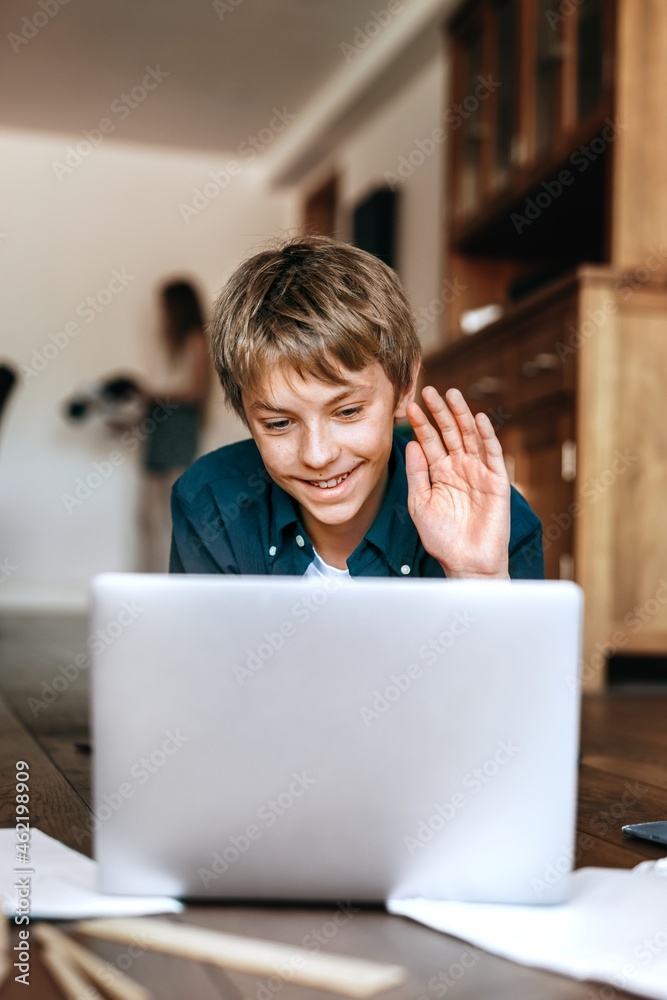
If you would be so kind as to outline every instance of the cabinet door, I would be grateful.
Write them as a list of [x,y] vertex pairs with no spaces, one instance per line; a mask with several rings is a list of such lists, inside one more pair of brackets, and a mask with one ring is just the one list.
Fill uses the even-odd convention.
[[564,19],[559,16],[559,0],[538,0],[536,9],[535,36],[536,55],[535,63],[535,155],[537,160],[550,154],[559,137],[562,125],[563,109],[562,105],[564,49]]
[[459,29],[454,37],[454,50],[452,92],[453,101],[449,112],[453,162],[451,203],[454,217],[461,219],[468,217],[477,210],[481,202],[483,192],[484,102],[475,97],[483,77],[485,66],[484,10],[479,6]]
[[444,363],[434,365],[426,359],[424,384],[433,384],[442,395],[450,388],[460,389],[473,414],[485,412],[491,421],[502,443],[502,433],[515,411],[509,409],[510,403],[513,407],[516,395],[513,374],[516,366],[514,345],[492,343],[479,350],[471,350],[454,358],[448,358]]
[[[584,140],[588,143],[613,112],[615,0],[496,0],[470,0],[450,23],[452,84],[447,117],[450,164],[448,207],[455,234],[476,240],[475,253],[480,254],[478,225],[491,225],[488,234],[497,249],[498,243],[494,231],[496,216],[488,210],[494,202],[504,214],[508,205],[498,199],[510,197],[517,208],[539,191],[539,183],[559,171]],[[480,86],[487,78],[495,81],[490,93]]]
[[574,404],[568,401],[542,407],[524,415],[508,426],[505,443],[506,459],[510,465],[514,463],[514,483],[542,521],[546,579],[574,579],[573,549],[575,527],[574,482],[576,470],[576,455],[574,441]]
[[576,44],[576,113],[578,122],[583,122],[599,113],[612,82],[613,42],[613,5],[607,0],[587,0],[578,8],[577,17]]
[[519,159],[520,148],[519,135],[519,81],[520,75],[519,52],[519,0],[497,0],[493,7],[495,17],[493,75],[501,84],[494,96],[494,107],[493,126],[494,148],[492,184],[494,189],[500,190],[508,183]]

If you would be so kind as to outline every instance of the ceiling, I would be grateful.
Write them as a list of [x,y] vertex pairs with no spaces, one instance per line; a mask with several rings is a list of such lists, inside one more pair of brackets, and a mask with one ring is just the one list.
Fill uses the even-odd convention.
[[291,136],[301,133],[302,149],[292,151],[297,160],[313,142],[317,122],[325,146],[339,134],[342,115],[357,117],[382,100],[442,44],[437,24],[452,0],[117,0],[3,0],[0,15],[4,53],[0,65],[0,126],[76,134],[99,127],[106,118],[116,140],[231,153],[251,137],[263,153],[284,139],[281,121],[289,121]]

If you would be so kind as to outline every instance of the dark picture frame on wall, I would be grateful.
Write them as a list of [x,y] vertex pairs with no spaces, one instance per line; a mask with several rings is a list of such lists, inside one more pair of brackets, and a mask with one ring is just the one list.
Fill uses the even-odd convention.
[[397,192],[388,187],[382,187],[375,190],[363,200],[357,204],[353,211],[352,241],[356,246],[373,254],[392,268],[396,267]]

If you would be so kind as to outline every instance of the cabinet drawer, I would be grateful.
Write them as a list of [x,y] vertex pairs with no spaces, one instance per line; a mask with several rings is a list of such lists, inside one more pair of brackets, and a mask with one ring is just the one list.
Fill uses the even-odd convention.
[[486,351],[471,358],[464,372],[460,387],[473,413],[487,412],[490,416],[501,408],[506,402],[509,388],[508,369],[504,352],[496,351]]
[[574,326],[574,313],[569,310],[539,320],[536,329],[534,325],[519,333],[517,345],[517,404],[521,407],[573,389],[575,384],[575,350],[570,347],[570,341],[575,342],[572,333]]
[[443,395],[448,388],[454,387],[460,390],[473,413],[486,412],[494,423],[504,424],[514,405],[514,349],[508,345],[491,345],[445,361],[434,370],[426,368],[427,380]]

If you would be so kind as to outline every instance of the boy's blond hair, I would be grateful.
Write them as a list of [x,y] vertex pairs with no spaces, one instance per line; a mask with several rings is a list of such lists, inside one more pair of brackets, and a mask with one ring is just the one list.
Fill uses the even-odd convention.
[[280,367],[294,370],[303,377],[311,376],[333,384],[345,384],[342,367],[357,372],[377,360],[395,389],[395,402],[410,388],[414,367],[420,357],[420,344],[409,305],[396,273],[372,254],[326,237],[311,236],[289,240],[275,249],[264,250],[242,263],[232,275],[215,304],[210,326],[212,357],[228,404],[246,422],[241,393],[257,390],[268,371]]

